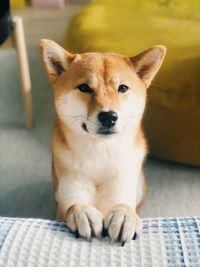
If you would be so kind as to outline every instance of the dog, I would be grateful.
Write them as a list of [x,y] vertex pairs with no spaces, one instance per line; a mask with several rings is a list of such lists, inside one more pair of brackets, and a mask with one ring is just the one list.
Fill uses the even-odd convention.
[[69,228],[78,236],[91,240],[92,236],[100,237],[104,228],[113,242],[120,241],[123,246],[127,240],[135,239],[140,230],[141,225],[137,210],[143,199],[145,192],[145,181],[142,168],[147,151],[147,144],[142,130],[141,123],[145,108],[147,89],[160,67],[166,54],[166,48],[160,45],[151,48],[133,57],[127,57],[119,54],[99,53],[93,53],[74,54],[70,53],[51,40],[41,39],[40,44],[41,55],[50,81],[54,89],[54,96],[56,119],[56,125],[53,137],[52,148],[53,177],[55,194],[57,205],[57,220],[64,220]]

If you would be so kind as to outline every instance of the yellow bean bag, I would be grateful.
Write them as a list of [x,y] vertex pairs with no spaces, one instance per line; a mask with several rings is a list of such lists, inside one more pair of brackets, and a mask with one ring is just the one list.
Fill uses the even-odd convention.
[[200,0],[194,0],[115,0],[93,0],[86,6],[72,20],[68,28],[65,41],[65,45],[66,49],[76,52],[96,51],[105,52],[115,52],[132,56],[156,44],[163,44],[167,46],[168,50],[167,56],[163,66],[148,92],[148,100],[147,109],[144,118],[144,127],[149,143],[151,155],[163,159],[200,166]]
[[26,5],[26,1],[24,0],[10,0],[11,8],[15,8],[18,7],[16,8],[20,7],[24,7]]

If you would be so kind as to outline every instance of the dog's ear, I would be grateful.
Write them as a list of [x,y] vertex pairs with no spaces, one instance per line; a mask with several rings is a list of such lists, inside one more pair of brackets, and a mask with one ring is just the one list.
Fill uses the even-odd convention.
[[129,58],[132,62],[134,66],[134,68],[137,74],[142,80],[147,88],[150,84],[160,67],[164,59],[166,52],[166,47],[161,45],[157,46],[155,46],[145,51],[134,57]]
[[65,50],[63,48],[53,41],[45,39],[40,40],[40,49],[42,57],[50,80],[54,85],[62,73],[68,69],[70,64],[73,60],[75,56],[76,55],[71,54]]

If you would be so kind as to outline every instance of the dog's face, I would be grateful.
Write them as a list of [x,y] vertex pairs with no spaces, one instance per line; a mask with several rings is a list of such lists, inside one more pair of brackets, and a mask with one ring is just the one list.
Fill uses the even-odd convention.
[[48,40],[41,40],[41,47],[42,55],[51,82],[55,90],[55,107],[58,118],[69,129],[78,134],[85,134],[97,137],[113,136],[117,134],[132,132],[138,126],[141,121],[144,110],[146,98],[146,90],[159,68],[163,60],[166,49],[162,46],[158,46],[148,50],[135,57],[129,58],[124,56],[112,54],[89,53],[74,55],[69,53],[52,41]]

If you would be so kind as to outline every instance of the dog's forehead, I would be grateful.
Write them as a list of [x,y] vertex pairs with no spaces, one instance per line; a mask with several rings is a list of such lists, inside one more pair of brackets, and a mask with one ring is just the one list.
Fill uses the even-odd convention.
[[131,63],[126,57],[120,55],[114,54],[93,53],[83,53],[85,54],[78,55],[75,57],[74,64],[75,64],[77,68],[81,69],[84,71],[88,72],[92,72],[103,73],[103,75],[108,74],[106,75],[112,74],[119,71],[121,72],[129,70],[132,68]]

